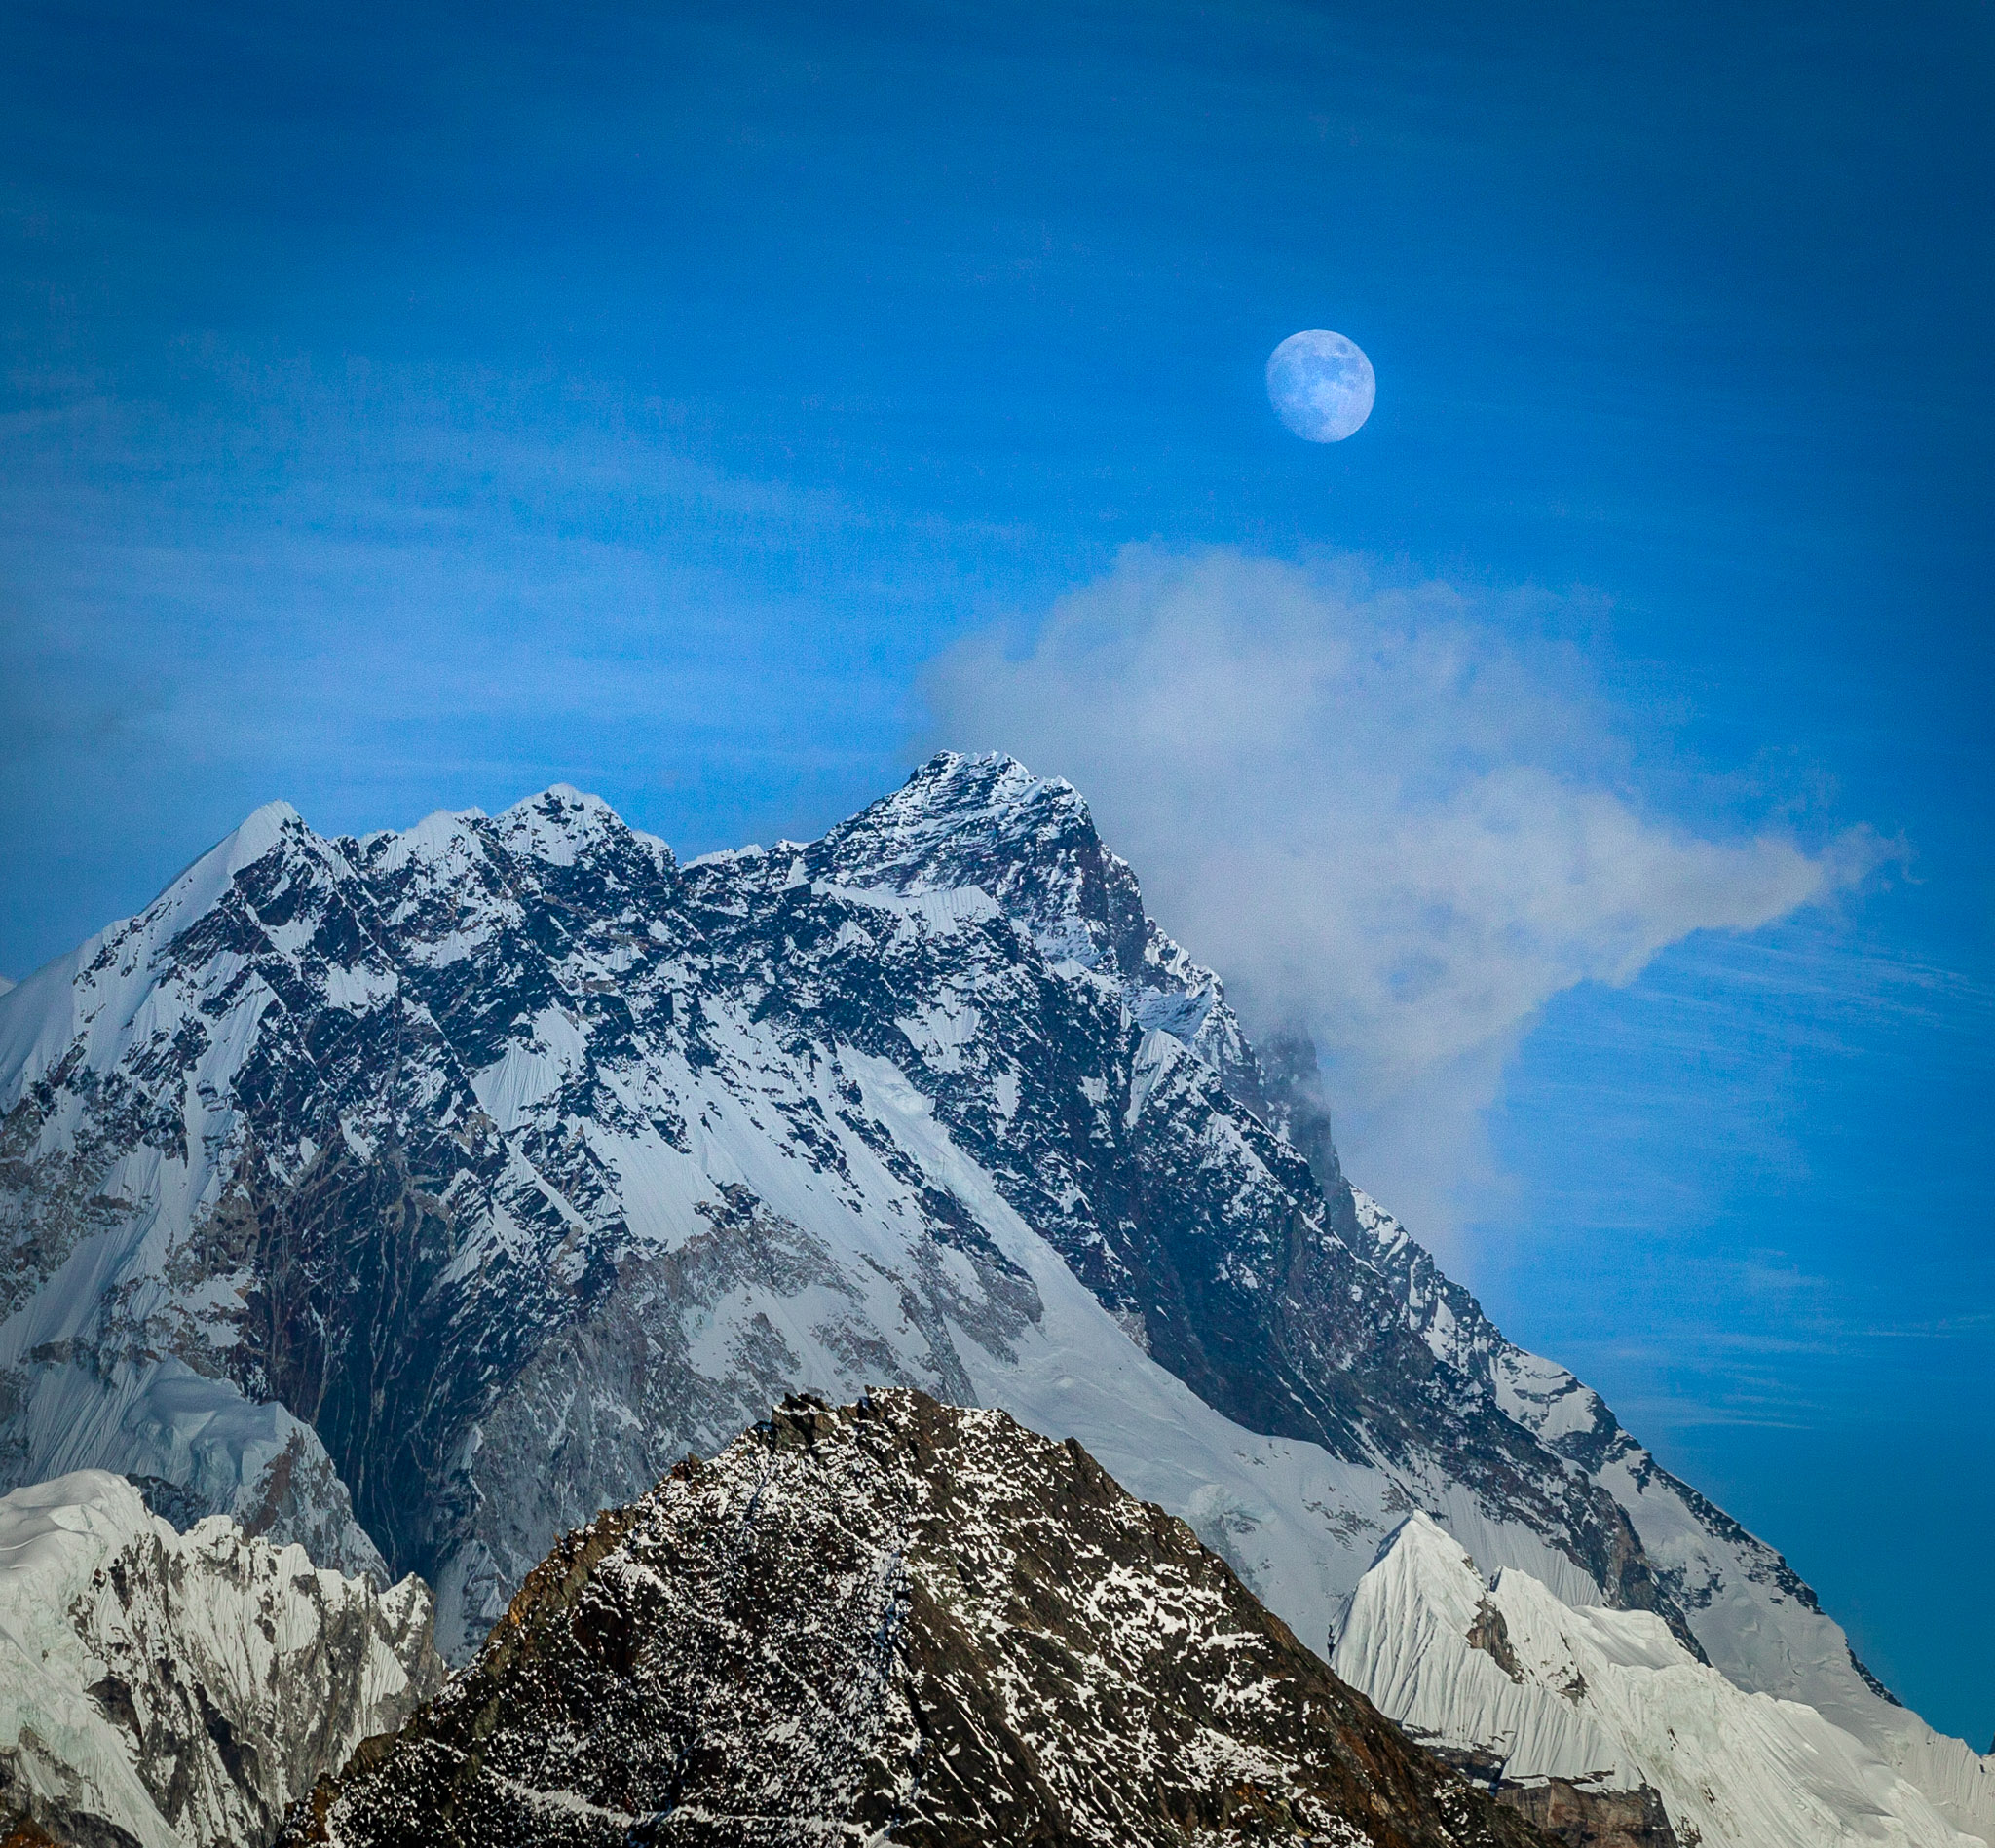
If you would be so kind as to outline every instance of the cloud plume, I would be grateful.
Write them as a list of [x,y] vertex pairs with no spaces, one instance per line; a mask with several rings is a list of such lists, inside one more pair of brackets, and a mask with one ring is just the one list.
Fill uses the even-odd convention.
[[1705,834],[1649,812],[1633,793],[1611,719],[1578,674],[1509,644],[1496,612],[1442,585],[1379,591],[1346,568],[1310,569],[1219,550],[1188,556],[1132,550],[1107,578],[1057,604],[1025,648],[997,631],[970,638],[936,662],[925,687],[941,741],[1012,751],[1043,773],[1067,774],[1089,798],[1106,838],[1136,864],[1154,914],[1199,957],[1217,965],[1255,1028],[1302,1027],[1317,1043],[1347,1166],[1439,1239],[1489,1197],[1481,1114],[1497,1095],[1504,1061],[1548,1000],[1576,983],[1631,981],[1661,949],[1698,930],[1750,931],[1823,897],[1876,863],[1871,837],[1855,833],[1813,852],[1776,827]]

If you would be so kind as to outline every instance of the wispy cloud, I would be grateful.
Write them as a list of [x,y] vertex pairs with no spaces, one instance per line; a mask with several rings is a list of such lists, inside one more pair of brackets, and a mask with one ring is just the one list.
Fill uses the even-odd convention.
[[1583,982],[1628,983],[1665,947],[1700,930],[1751,931],[1846,886],[1876,866],[1887,849],[1863,830],[1807,846],[1784,826],[1699,830],[1645,807],[1613,722],[1573,660],[1507,641],[1521,608],[1437,585],[1379,589],[1348,564],[1309,568],[1220,550],[1183,556],[1139,549],[1105,580],[1060,602],[1028,641],[993,632],[960,645],[934,667],[926,686],[939,736],[969,746],[1009,748],[1042,771],[1070,775],[1091,799],[1106,836],[1137,864],[1155,913],[1200,956],[1221,967],[1252,1022],[1305,1026],[1323,1054],[1348,1165],[1435,1237],[1456,1223],[1468,1192],[1493,1180],[1480,1126],[1510,1052],[1551,997]]

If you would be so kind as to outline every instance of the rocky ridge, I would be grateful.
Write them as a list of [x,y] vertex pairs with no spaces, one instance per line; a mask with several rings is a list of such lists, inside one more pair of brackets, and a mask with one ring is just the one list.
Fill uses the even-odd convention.
[[142,913],[0,999],[0,1481],[97,1464],[152,1479],[189,1514],[213,1508],[352,1570],[420,1570],[437,1585],[439,1638],[462,1660],[556,1535],[640,1491],[686,1451],[714,1452],[788,1389],[850,1398],[870,1380],[1009,1409],[1036,1430],[1076,1435],[1131,1489],[1181,1513],[1309,1643],[1323,1650],[1380,1541],[1414,1508],[1439,1518],[1487,1572],[1521,1566],[1567,1603],[1648,1610],[1740,1685],[1807,1701],[1888,1755],[1959,1820],[1995,1833],[1987,1762],[1890,1704],[1782,1560],[1656,1465],[1581,1381],[1508,1342],[1398,1225],[1348,1185],[1308,1103],[1304,1064],[1258,1060],[1218,983],[1148,920],[1132,871],[1102,844],[1078,794],[1004,759],[944,756],[823,840],[680,862],[593,799],[557,787],[500,815],[435,815],[405,833],[325,840],[282,805],[259,811]]
[[1288,1841],[1420,1848],[1543,1839],[1416,1751],[1260,1605],[1181,1522],[1123,1493],[1078,1445],[1037,1438],[1001,1413],[944,1407],[922,1393],[894,1390],[838,1410],[795,1399],[709,1463],[689,1458],[649,1494],[568,1537],[528,1580],[476,1661],[394,1739],[376,1742],[299,1808],[285,1841],[363,1848],[665,1844],[903,1843],[937,1848],[1026,1841],[1128,1847]]

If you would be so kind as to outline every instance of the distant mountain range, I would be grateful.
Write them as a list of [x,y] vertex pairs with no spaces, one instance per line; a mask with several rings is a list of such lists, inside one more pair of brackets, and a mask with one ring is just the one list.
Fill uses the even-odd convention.
[[1635,1612],[1738,1689],[1806,1704],[1975,1834],[1995,1839],[1995,1780],[1986,1761],[1896,1705],[1783,1560],[1659,1465],[1569,1372],[1511,1345],[1402,1227],[1344,1179],[1295,1049],[1260,1058],[1207,971],[1148,919],[1134,873],[1101,843],[1080,795],[1005,758],[944,755],[824,839],[679,861],[597,800],[558,786],[499,815],[437,814],[405,833],[323,839],[282,804],[259,811],[154,901],[0,999],[0,1488],[94,1467],[129,1475],[177,1523],[213,1511],[352,1573],[419,1573],[435,1588],[438,1643],[463,1663],[561,1533],[643,1493],[689,1452],[714,1455],[793,1390],[855,1402],[868,1386],[912,1386],[1081,1444],[1130,1490],[1182,1516],[1310,1649],[1330,1655],[1380,1547],[1415,1513],[1439,1523],[1486,1578],[1523,1573],[1566,1606]]

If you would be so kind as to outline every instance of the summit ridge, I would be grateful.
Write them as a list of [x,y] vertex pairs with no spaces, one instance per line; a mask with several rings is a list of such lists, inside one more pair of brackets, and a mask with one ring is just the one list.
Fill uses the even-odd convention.
[[1643,1611],[1742,1688],[1807,1702],[1901,1770],[1959,1825],[1995,1834],[1987,1762],[1887,1701],[1787,1564],[1664,1469],[1566,1369],[1512,1345],[1395,1220],[1351,1186],[1287,1067],[1262,1063],[1209,971],[1148,917],[1135,872],[1102,842],[1081,794],[1003,757],[944,754],[819,841],[685,862],[597,800],[559,784],[500,813],[436,813],[406,832],[328,839],[273,804],[182,874],[150,905],[0,998],[0,1490],[89,1467],[168,1483],[190,1513],[220,1513],[351,1573],[420,1573],[435,1587],[438,1644],[464,1662],[557,1536],[642,1493],[689,1451],[712,1455],[792,1390],[850,1401],[868,1385],[912,1387],[1079,1441],[1131,1491],[1178,1513],[1311,1648],[1325,1654],[1380,1542],[1415,1508],[1439,1521],[1487,1574],[1519,1567],[1567,1604]]
[[713,1460],[687,1459],[645,1496],[569,1537],[529,1580],[473,1664],[395,1738],[378,1742],[294,1812],[285,1843],[395,1848],[504,1840],[526,1847],[893,1841],[922,1848],[1039,1841],[1135,1848],[1293,1841],[1365,1848],[1530,1848],[1546,1839],[1416,1750],[1261,1607],[1180,1522],[1126,1495],[1078,1445],[1035,1437],[1001,1413],[946,1407],[916,1391],[883,1391],[843,1409],[792,1398]]

